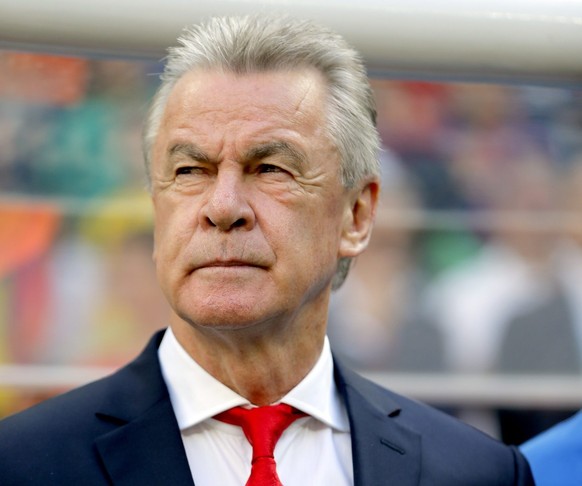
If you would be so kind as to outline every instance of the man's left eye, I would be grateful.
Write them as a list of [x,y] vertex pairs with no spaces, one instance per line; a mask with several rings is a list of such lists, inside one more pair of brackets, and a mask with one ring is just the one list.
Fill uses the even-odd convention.
[[269,164],[261,164],[258,168],[258,172],[261,173],[267,173],[284,172],[282,171],[284,170],[277,166]]

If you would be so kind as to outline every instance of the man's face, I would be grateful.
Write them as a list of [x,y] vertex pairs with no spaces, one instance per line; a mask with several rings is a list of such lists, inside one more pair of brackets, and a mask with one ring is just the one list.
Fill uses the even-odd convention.
[[191,72],[180,79],[170,95],[153,150],[151,173],[155,214],[155,260],[160,284],[177,317],[195,326],[232,328],[272,322],[281,318],[321,318],[326,314],[331,282],[339,256],[353,256],[353,249],[343,236],[350,222],[354,200],[353,191],[345,190],[340,181],[339,157],[326,132],[326,94],[324,82],[319,74],[310,70],[239,75],[209,71]]

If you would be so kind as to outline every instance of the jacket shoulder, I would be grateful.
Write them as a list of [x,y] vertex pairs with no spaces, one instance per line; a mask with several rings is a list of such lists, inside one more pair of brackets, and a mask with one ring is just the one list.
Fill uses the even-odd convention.
[[[352,433],[357,447],[366,447],[375,442],[390,441],[402,457],[415,458],[411,463],[418,467],[420,478],[431,478],[431,484],[484,486],[503,485],[534,485],[528,463],[516,448],[508,446],[443,411],[401,395],[379,385],[336,363],[336,382],[345,400],[352,427]],[[365,453],[379,455],[383,449],[377,445],[375,449],[368,449]],[[362,461],[368,463],[363,454]]]
[[[42,477],[45,484],[59,484],[50,482],[51,477],[59,477],[60,484],[64,481],[62,473],[71,474],[65,478],[74,482],[78,471],[96,471],[102,468],[94,443],[97,438],[106,434],[127,422],[132,416],[139,415],[140,410],[152,406],[167,396],[157,361],[156,346],[151,343],[136,360],[109,376],[54,397],[0,421],[0,470],[2,474],[2,484],[36,484]],[[105,475],[94,474],[95,481],[83,484],[103,484],[97,480]],[[117,413],[106,413],[113,410]]]

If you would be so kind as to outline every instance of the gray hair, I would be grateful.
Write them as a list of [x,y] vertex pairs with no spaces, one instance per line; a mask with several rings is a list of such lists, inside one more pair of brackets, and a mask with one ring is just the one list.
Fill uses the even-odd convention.
[[[214,18],[205,23],[186,29],[178,40],[180,46],[169,48],[161,85],[153,99],[144,128],[143,145],[147,174],[150,179],[151,150],[159,128],[167,100],[177,81],[185,74],[195,69],[215,69],[240,74],[308,67],[314,68],[322,74],[327,82],[328,94],[327,132],[339,153],[342,184],[347,188],[353,187],[362,180],[379,174],[379,137],[376,128],[376,112],[375,103],[362,58],[341,36],[310,21],[266,14],[253,16]],[[351,259],[340,259],[332,287],[337,289],[347,277]]]

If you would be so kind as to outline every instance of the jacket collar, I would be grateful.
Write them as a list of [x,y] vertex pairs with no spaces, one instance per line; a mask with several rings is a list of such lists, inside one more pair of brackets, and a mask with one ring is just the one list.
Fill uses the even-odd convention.
[[110,391],[96,413],[99,419],[117,426],[111,431],[97,438],[94,444],[114,485],[131,486],[137,484],[161,484],[192,485],[193,483],[180,433],[158,362],[157,349],[163,335],[162,330],[152,338],[143,353],[134,361],[113,375],[109,381]]
[[354,486],[368,486],[380,484],[397,484],[401,486],[419,485],[421,458],[420,435],[399,423],[397,419],[401,412],[400,406],[385,390],[350,370],[335,360],[335,377],[340,393],[344,398],[350,420],[354,477]]

